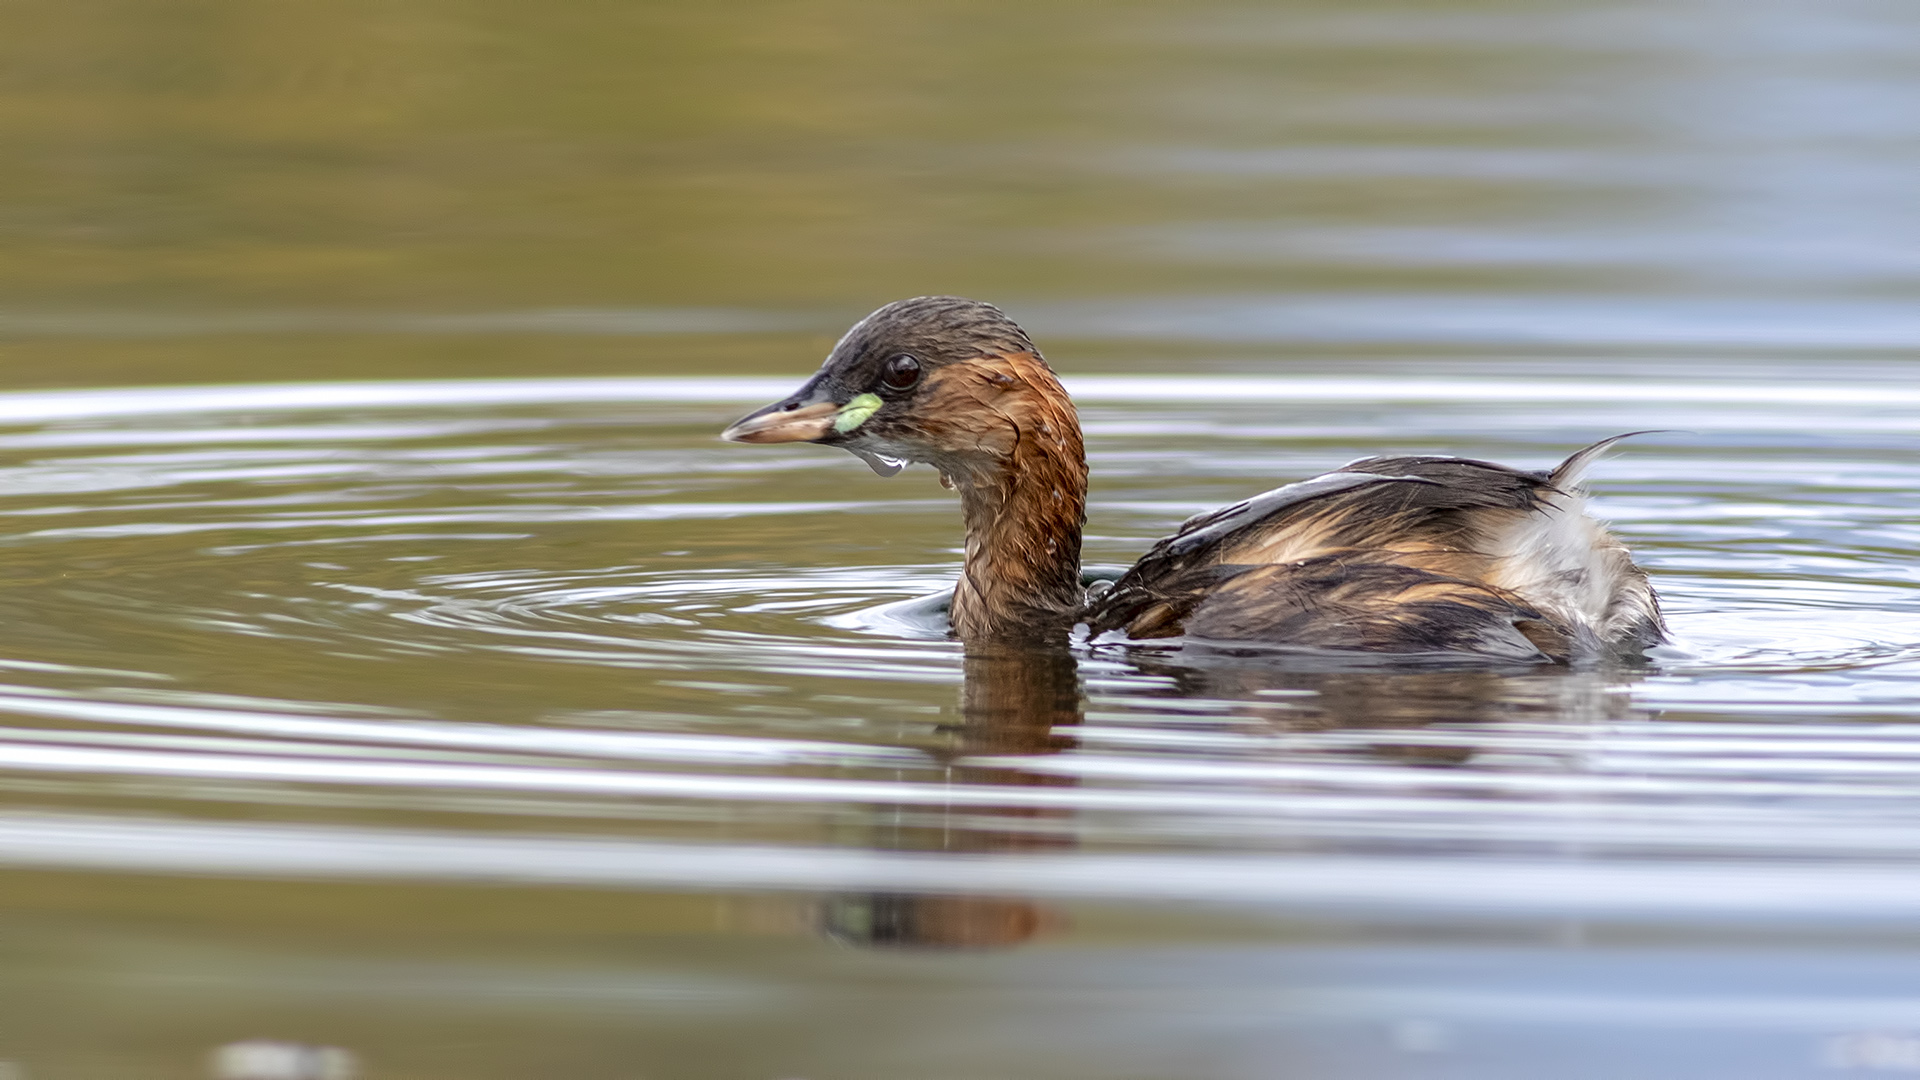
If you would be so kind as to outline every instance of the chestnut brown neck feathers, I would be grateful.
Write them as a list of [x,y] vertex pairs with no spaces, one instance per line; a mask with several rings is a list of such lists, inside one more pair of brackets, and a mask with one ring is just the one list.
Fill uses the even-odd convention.
[[1077,413],[1053,373],[1033,354],[1024,352],[982,359],[941,369],[929,378],[925,392],[937,408],[927,410],[926,432],[930,444],[943,448],[930,456],[946,483],[960,493],[966,534],[965,564],[953,597],[951,620],[955,634],[965,640],[1042,636],[1066,629],[1083,601],[1079,558],[1085,514],[1087,471]]

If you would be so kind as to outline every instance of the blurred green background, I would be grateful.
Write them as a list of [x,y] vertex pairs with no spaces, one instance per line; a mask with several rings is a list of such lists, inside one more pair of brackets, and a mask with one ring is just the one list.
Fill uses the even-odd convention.
[[776,2],[76,0],[0,5],[0,384],[26,386],[273,379],[799,370],[850,320],[893,297],[946,290],[997,300],[1059,342],[1055,360],[1078,370],[1278,362],[1292,355],[1771,349],[1908,349],[1920,336],[1906,313],[1920,283],[1920,222],[1909,196],[1919,146],[1915,8],[1870,0],[1573,0],[1190,2]]

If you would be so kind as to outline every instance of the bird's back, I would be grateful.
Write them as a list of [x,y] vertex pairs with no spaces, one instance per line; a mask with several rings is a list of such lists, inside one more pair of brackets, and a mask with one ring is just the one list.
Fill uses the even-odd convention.
[[1086,610],[1086,621],[1094,635],[1117,630],[1136,640],[1174,636],[1308,648],[1408,654],[1459,654],[1517,661],[1570,660],[1607,652],[1630,652],[1664,639],[1652,588],[1623,546],[1584,510],[1579,473],[1610,440],[1577,453],[1553,471],[1531,472],[1469,459],[1426,457],[1374,458],[1192,519],[1156,546]]

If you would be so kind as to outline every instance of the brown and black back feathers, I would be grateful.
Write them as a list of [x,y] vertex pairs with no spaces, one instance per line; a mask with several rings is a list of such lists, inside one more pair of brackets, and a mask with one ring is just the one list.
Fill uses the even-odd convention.
[[1600,648],[1592,629],[1500,586],[1499,567],[1514,534],[1529,516],[1569,512],[1556,479],[1574,480],[1591,453],[1585,450],[1551,473],[1524,471],[1476,460],[1433,457],[1373,458],[1190,520],[1155,547],[1085,611],[1093,635],[1119,630],[1136,639],[1176,636],[1303,648],[1402,653],[1454,653],[1520,661],[1565,660]]

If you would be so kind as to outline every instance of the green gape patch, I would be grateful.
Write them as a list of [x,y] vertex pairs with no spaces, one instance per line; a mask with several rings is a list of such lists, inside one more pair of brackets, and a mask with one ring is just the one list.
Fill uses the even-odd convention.
[[853,398],[837,412],[833,427],[836,433],[845,434],[855,430],[883,406],[883,400],[875,394],[865,393]]

